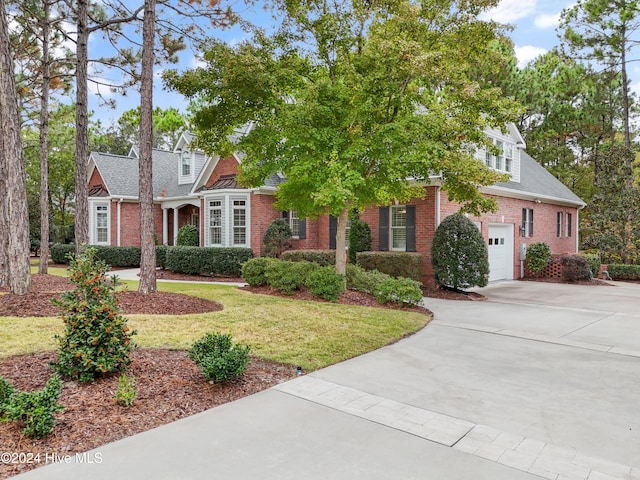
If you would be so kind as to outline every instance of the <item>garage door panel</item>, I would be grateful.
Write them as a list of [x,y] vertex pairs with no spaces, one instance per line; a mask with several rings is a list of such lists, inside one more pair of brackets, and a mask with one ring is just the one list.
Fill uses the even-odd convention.
[[493,281],[513,278],[513,225],[489,225],[488,252],[490,270],[489,281]]

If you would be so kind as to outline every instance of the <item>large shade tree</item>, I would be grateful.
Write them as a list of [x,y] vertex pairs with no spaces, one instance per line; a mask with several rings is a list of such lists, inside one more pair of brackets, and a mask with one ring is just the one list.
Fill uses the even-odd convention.
[[[479,194],[477,186],[490,184],[501,178],[474,158],[477,146],[486,144],[485,127],[501,127],[517,113],[516,104],[502,96],[500,90],[476,77],[481,65],[498,61],[501,53],[490,45],[498,33],[498,25],[476,19],[479,12],[494,5],[497,1],[357,1],[336,2],[290,0],[275,3],[276,18],[285,19],[272,37],[259,32],[249,41],[233,46],[214,41],[205,55],[206,66],[180,74],[171,71],[165,77],[168,84],[193,99],[193,120],[201,148],[223,155],[237,148],[245,152],[240,180],[244,185],[259,186],[270,173],[281,172],[289,179],[276,192],[278,208],[297,210],[299,216],[333,215],[338,218],[336,241],[336,271],[344,273],[346,260],[345,247],[347,220],[351,210],[424,196],[422,183],[437,175],[451,199],[465,203],[467,210],[475,212],[495,208],[494,201]],[[234,146],[229,141],[233,129],[250,122],[254,128]]]

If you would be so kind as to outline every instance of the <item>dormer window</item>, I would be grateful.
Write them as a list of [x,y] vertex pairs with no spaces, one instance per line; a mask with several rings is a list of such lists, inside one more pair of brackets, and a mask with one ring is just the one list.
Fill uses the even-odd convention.
[[191,153],[186,150],[182,152],[181,163],[181,175],[184,176],[190,176],[191,174]]
[[513,169],[513,145],[506,143],[501,140],[492,140],[498,151],[496,155],[492,151],[486,150],[485,155],[485,164],[489,167],[501,172],[511,173]]

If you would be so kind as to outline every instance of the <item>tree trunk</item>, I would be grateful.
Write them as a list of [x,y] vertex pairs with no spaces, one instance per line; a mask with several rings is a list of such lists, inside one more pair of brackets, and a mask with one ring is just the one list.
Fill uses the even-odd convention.
[[346,247],[346,230],[349,218],[349,213],[350,207],[346,206],[340,213],[337,219],[336,248],[336,273],[341,274],[345,274],[346,272],[347,254]]
[[143,29],[143,45],[141,79],[140,144],[139,173],[140,222],[141,264],[140,273],[139,292],[144,293],[156,292],[156,267],[154,233],[152,166],[153,125],[152,118],[154,47],[155,25],[155,0],[145,0],[145,7]]
[[[8,235],[2,234],[0,237],[0,287],[5,287],[9,285]],[[0,195],[0,232],[9,232],[8,215],[8,207],[6,195]],[[0,192],[6,192],[7,190],[5,157],[3,148],[4,142],[0,136]],[[0,114],[0,123],[3,117]]]
[[50,3],[46,0],[43,6],[43,18],[41,31],[42,35],[42,84],[40,118],[39,146],[40,150],[40,219],[41,223],[40,240],[40,256],[38,274],[48,274],[49,240],[49,212],[48,157],[49,98],[50,80],[49,35],[49,17]]
[[76,254],[79,254],[81,246],[89,242],[88,225],[88,175],[87,165],[89,153],[88,148],[88,41],[89,34],[88,23],[88,0],[77,0],[77,52],[76,85],[77,92],[76,103],[76,145],[75,202],[75,238]]
[[20,295],[29,293],[31,289],[30,265],[29,260],[30,248],[28,207],[26,189],[26,177],[23,159],[20,126],[15,79],[13,55],[11,51],[5,1],[0,0],[0,112],[2,143],[2,150],[0,154],[4,157],[6,180],[6,191],[1,194],[7,198],[8,243],[9,287],[11,293]]

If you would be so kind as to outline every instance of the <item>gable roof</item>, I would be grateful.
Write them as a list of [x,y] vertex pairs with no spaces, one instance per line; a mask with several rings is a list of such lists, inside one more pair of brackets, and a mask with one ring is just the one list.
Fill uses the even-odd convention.
[[542,201],[549,201],[565,203],[570,205],[583,207],[587,204],[522,149],[520,156],[520,182],[511,181],[505,182],[500,182],[491,187],[484,189],[488,191],[496,190],[510,196],[535,197]]

